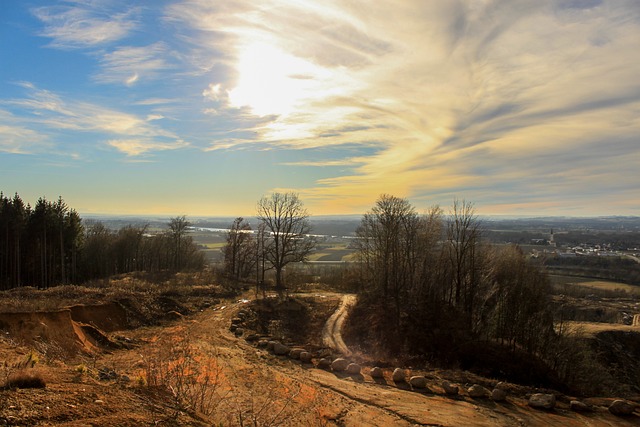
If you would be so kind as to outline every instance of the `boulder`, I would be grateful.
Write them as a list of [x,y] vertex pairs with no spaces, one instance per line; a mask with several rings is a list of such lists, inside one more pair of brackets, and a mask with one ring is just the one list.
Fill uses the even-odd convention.
[[426,377],[422,376],[413,376],[409,379],[409,383],[413,388],[417,388],[422,389],[427,388],[427,381]]
[[329,369],[331,366],[332,362],[329,358],[323,357],[318,362],[317,367],[320,369]]
[[370,372],[370,376],[373,378],[383,378],[384,376],[383,370],[382,369],[378,367],[373,367]]
[[480,385],[476,384],[473,384],[467,391],[470,397],[475,398],[484,398],[489,397],[491,393],[490,393],[488,389]]
[[555,395],[552,394],[536,393],[529,398],[528,405],[534,408],[542,409],[551,410],[555,407],[556,403]]
[[312,354],[306,351],[302,351],[299,356],[299,359],[304,363],[311,363],[312,359]]
[[406,374],[404,370],[400,368],[396,368],[393,372],[392,376],[392,380],[395,382],[402,382],[406,381]]
[[356,375],[360,374],[361,370],[361,366],[359,364],[355,363],[351,363],[347,366],[346,371],[347,373],[352,375]]
[[285,355],[289,354],[290,350],[291,349],[287,346],[280,343],[275,343],[274,348],[273,346],[273,351],[275,355]]
[[257,347],[262,348],[264,348],[268,347],[269,341],[265,339],[260,339],[257,343]]
[[624,416],[631,415],[635,411],[636,405],[627,402],[623,400],[616,400],[611,403],[608,409],[610,413],[620,416]]
[[248,342],[254,342],[259,340],[260,338],[260,336],[259,335],[255,333],[251,333],[246,336],[245,339]]
[[346,359],[342,358],[336,358],[331,364],[331,368],[333,371],[340,372],[345,371],[349,365],[349,363]]
[[292,357],[290,358],[298,360],[300,359],[300,355],[304,350],[305,349],[297,348],[293,348],[289,353],[289,357]]
[[273,351],[275,346],[278,342],[276,341],[268,341],[267,346],[267,350],[272,351]]
[[490,396],[492,400],[497,402],[501,402],[506,400],[507,395],[506,391],[502,388],[497,388],[493,389]]
[[447,395],[457,395],[459,391],[459,390],[458,386],[453,385],[447,381],[443,381],[442,383],[442,387],[444,391]]
[[244,332],[244,329],[238,326],[234,332],[234,333],[236,337],[242,336]]
[[570,402],[570,408],[572,411],[579,412],[591,412],[592,410],[591,406],[588,405],[583,402],[577,400],[573,400],[571,401]]

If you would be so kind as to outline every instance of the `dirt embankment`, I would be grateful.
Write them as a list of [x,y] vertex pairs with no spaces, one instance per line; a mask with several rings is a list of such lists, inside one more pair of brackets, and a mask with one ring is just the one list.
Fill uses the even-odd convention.
[[5,338],[12,340],[30,347],[37,347],[37,344],[48,346],[55,346],[59,352],[68,356],[81,351],[93,353],[98,350],[95,342],[87,337],[80,324],[72,319],[70,308],[53,312],[13,313],[0,313],[0,330],[4,331]]

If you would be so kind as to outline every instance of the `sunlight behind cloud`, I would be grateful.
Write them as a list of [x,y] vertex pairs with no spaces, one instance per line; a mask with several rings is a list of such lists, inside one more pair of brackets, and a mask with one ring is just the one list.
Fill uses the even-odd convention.
[[286,115],[292,113],[296,107],[302,107],[302,101],[308,102],[326,95],[326,82],[329,72],[307,61],[289,54],[272,45],[258,42],[250,44],[242,49],[239,55],[237,67],[239,77],[237,86],[229,92],[229,99],[232,106],[239,107],[248,106],[257,115],[261,116],[272,115]]

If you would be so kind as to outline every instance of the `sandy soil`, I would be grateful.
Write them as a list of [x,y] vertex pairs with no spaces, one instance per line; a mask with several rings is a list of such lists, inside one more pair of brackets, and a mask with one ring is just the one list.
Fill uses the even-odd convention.
[[[220,303],[189,317],[176,316],[176,320],[166,325],[113,332],[135,347],[68,357],[51,352],[36,365],[46,380],[47,388],[0,390],[0,425],[122,426],[157,425],[210,425],[215,421],[224,425],[337,426],[408,426],[412,425],[467,426],[640,426],[638,411],[631,417],[621,418],[609,414],[604,407],[610,400],[598,400],[594,412],[582,415],[568,410],[568,400],[561,399],[556,409],[548,412],[530,409],[522,395],[511,395],[504,404],[485,399],[472,399],[466,393],[448,398],[439,387],[436,373],[427,373],[431,378],[428,389],[415,391],[405,384],[395,384],[391,379],[391,369],[386,369],[384,379],[374,381],[368,374],[370,367],[364,367],[361,375],[347,375],[319,369],[284,356],[275,356],[245,339],[234,335],[228,329],[239,311],[250,307],[250,301],[242,299]],[[6,375],[28,357],[30,350],[5,337],[0,340],[0,362]],[[324,329],[337,332],[351,297],[347,297]]]

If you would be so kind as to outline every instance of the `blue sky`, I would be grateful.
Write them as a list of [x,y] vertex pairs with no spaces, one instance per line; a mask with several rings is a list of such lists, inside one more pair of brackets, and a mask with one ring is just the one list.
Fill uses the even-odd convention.
[[456,198],[471,201],[479,214],[540,215],[639,215],[640,211],[640,3],[636,0],[403,0],[388,2],[349,0],[122,1],[118,0],[59,1],[1,0],[0,5],[0,189],[11,196],[15,191],[32,204],[41,195],[53,200],[60,196],[81,213],[188,215],[196,216],[253,215],[257,199],[274,191],[297,191],[312,214],[345,214],[366,212],[382,192],[407,198],[420,210],[438,204],[446,208]]

